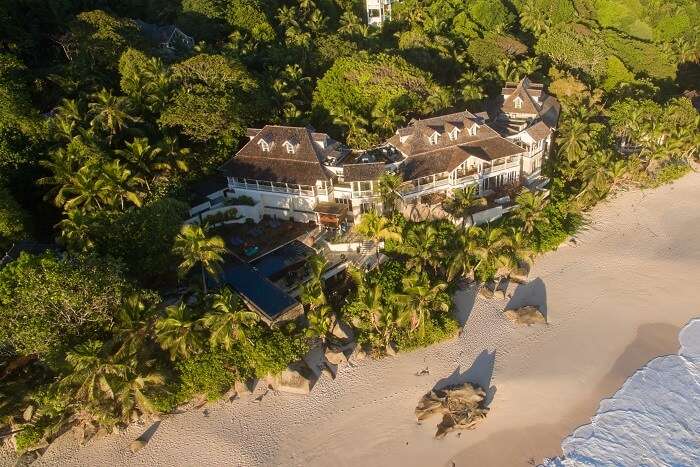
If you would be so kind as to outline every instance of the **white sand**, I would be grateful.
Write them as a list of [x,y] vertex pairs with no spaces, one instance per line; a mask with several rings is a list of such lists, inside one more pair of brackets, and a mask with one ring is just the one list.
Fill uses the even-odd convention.
[[[692,317],[700,315],[700,287],[696,281],[700,266],[700,174],[692,174],[672,185],[654,191],[625,193],[595,209],[589,229],[578,236],[578,246],[563,246],[559,251],[539,259],[532,274],[528,294],[545,304],[550,325],[546,327],[516,328],[498,316],[506,303],[477,300],[472,310],[470,294],[462,293],[456,299],[463,316],[469,314],[463,337],[431,348],[379,361],[362,361],[355,367],[343,367],[335,381],[323,377],[309,396],[271,395],[256,404],[250,400],[222,402],[201,409],[165,419],[147,446],[135,455],[128,450],[129,443],[148,427],[133,426],[125,433],[102,438],[81,447],[68,435],[53,444],[39,463],[49,465],[197,465],[400,466],[456,466],[531,465],[546,457],[561,455],[560,441],[594,415],[601,399],[612,395],[632,373],[655,356],[676,353],[678,330]],[[451,376],[457,382],[466,371],[468,378],[487,385],[491,370],[496,389],[489,417],[474,430],[437,441],[432,438],[437,420],[429,420],[421,426],[414,422],[413,410],[420,396],[439,380]],[[431,375],[414,376],[427,365]]]

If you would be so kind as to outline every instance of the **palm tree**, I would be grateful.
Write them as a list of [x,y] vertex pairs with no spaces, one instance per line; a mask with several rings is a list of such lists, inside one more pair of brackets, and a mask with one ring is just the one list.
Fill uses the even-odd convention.
[[590,194],[596,199],[602,199],[607,194],[611,187],[610,182],[613,176],[611,172],[612,169],[611,156],[610,152],[602,151],[598,151],[584,161],[582,174],[585,184],[584,188],[581,194]]
[[187,224],[183,226],[174,243],[173,252],[181,256],[183,260],[178,267],[179,272],[181,276],[185,275],[194,267],[199,265],[201,269],[201,275],[204,295],[207,291],[207,283],[206,285],[207,274],[215,279],[222,271],[223,257],[228,251],[222,238],[218,236],[208,238],[200,226]]
[[169,352],[171,360],[175,360],[178,357],[187,358],[199,349],[200,345],[197,322],[194,318],[190,309],[183,301],[178,304],[170,306],[166,308],[166,316],[156,320],[155,325],[155,337],[162,349]]
[[407,231],[403,236],[403,241],[400,247],[400,252],[408,257],[406,264],[409,269],[413,269],[417,271],[424,271],[426,266],[430,266],[435,270],[439,263],[439,255],[436,254],[440,245],[440,241],[437,230],[433,225],[424,223],[409,225]]
[[106,193],[106,184],[104,180],[93,165],[87,165],[80,168],[60,189],[55,199],[57,204],[67,210],[79,208],[89,211],[102,208]]
[[372,241],[375,245],[375,250],[377,265],[380,269],[379,260],[379,250],[380,242],[384,240],[393,240],[399,242],[401,241],[401,235],[393,229],[388,219],[372,211],[362,215],[360,222],[355,227],[356,232],[361,236]]
[[482,235],[478,242],[478,246],[475,248],[474,253],[477,259],[477,263],[473,270],[480,270],[482,274],[482,279],[485,279],[484,275],[496,271],[497,275],[499,269],[513,264],[512,258],[508,250],[509,240],[504,229],[500,228],[491,228],[490,226],[482,231]]
[[403,293],[395,294],[393,298],[397,303],[401,305],[404,312],[410,317],[411,331],[418,329],[420,337],[425,336],[425,324],[430,318],[433,311],[447,312],[450,308],[451,303],[449,295],[445,291],[448,285],[442,281],[432,285],[426,273],[414,273],[402,279]]
[[339,33],[347,35],[353,35],[358,32],[359,28],[362,23],[359,17],[350,10],[345,10],[342,14],[339,20],[340,26],[338,29]]
[[549,203],[545,193],[534,193],[524,188],[516,198],[516,208],[512,216],[521,223],[524,230],[529,235],[538,223],[550,223],[545,211]]
[[161,374],[156,372],[152,372],[145,375],[138,374],[132,366],[129,376],[117,386],[115,393],[115,400],[119,405],[119,409],[122,421],[126,423],[136,421],[141,414],[153,414],[158,412],[153,403],[144,393],[144,389],[148,386],[158,386],[164,384],[165,380]]
[[111,200],[112,207],[119,203],[122,211],[124,210],[124,199],[131,201],[136,207],[141,207],[142,203],[140,196],[136,190],[138,185],[146,182],[142,179],[131,175],[131,171],[121,166],[119,160],[113,160],[102,167],[102,179],[104,180],[105,194],[105,199]]
[[561,137],[559,141],[559,154],[564,157],[567,161],[572,163],[577,162],[582,158],[590,140],[590,131],[587,123],[577,118],[565,119],[560,130]]
[[331,306],[326,304],[310,309],[307,313],[308,324],[305,333],[308,338],[315,338],[317,337],[324,341],[330,332],[333,326],[333,311]]
[[131,294],[120,306],[117,313],[115,325],[113,329],[114,340],[118,343],[118,348],[115,354],[116,357],[121,359],[135,354],[143,350],[149,335],[151,324],[149,319],[150,311],[139,294]]
[[402,115],[396,112],[396,110],[385,105],[386,106],[375,106],[372,111],[373,126],[381,131],[385,135],[392,135],[397,127],[404,123],[405,119]]
[[481,228],[475,226],[471,226],[464,230],[456,233],[448,259],[447,274],[448,281],[453,281],[456,277],[473,274],[477,259],[474,252],[479,244],[479,239],[483,236],[483,232]]
[[146,184],[147,189],[150,193],[150,185],[147,178],[153,179],[153,172],[160,170],[170,170],[171,168],[169,164],[158,161],[157,158],[161,151],[160,147],[152,147],[149,143],[148,138],[144,137],[142,138],[134,138],[131,143],[125,142],[126,149],[119,149],[114,152],[119,155],[137,171],[144,176],[143,178]]
[[66,354],[66,360],[71,367],[71,372],[61,380],[60,385],[75,386],[74,398],[87,402],[100,402],[104,396],[114,400],[113,379],[122,380],[127,377],[128,369],[127,365],[117,362],[111,357],[104,357],[104,342],[91,340],[77,346]]
[[219,292],[213,296],[212,311],[206,314],[201,320],[202,324],[210,331],[210,336],[209,341],[212,348],[219,345],[228,351],[232,349],[234,342],[244,342],[246,338],[246,333],[245,329],[250,327],[258,321],[258,315],[254,312],[248,310],[241,298],[227,287],[223,287]]
[[464,102],[479,101],[483,99],[486,95],[483,89],[480,76],[475,72],[471,71],[467,71],[460,77],[457,83],[459,96]]
[[348,128],[347,135],[357,134],[360,130],[364,130],[368,123],[369,122],[349,109],[344,109],[333,114],[334,118],[332,123],[335,125],[343,126]]
[[328,264],[326,258],[322,255],[317,254],[307,258],[307,264],[311,278],[302,286],[300,298],[302,302],[312,308],[316,308],[326,304],[327,300],[325,295],[323,274],[327,268]]
[[383,208],[391,215],[395,211],[396,203],[401,197],[399,190],[400,186],[404,183],[402,177],[398,174],[389,172],[385,172],[379,179],[379,191],[382,201]]
[[92,95],[92,102],[88,105],[89,111],[89,115],[93,118],[90,122],[91,126],[107,130],[112,136],[128,126],[128,122],[136,122],[140,120],[136,117],[131,115],[131,106],[128,98],[121,96],[114,96],[109,90],[104,89]]
[[186,172],[190,169],[187,160],[191,155],[191,150],[188,148],[181,148],[177,137],[166,135],[158,144],[159,153],[165,162],[160,166],[161,170],[168,171],[175,167],[181,171]]
[[54,202],[58,207],[64,204],[65,200],[59,198],[60,189],[63,185],[67,184],[70,179],[78,169],[77,162],[73,156],[62,147],[52,152],[51,156],[51,160],[42,160],[39,164],[50,171],[53,175],[41,178],[36,183],[40,185],[52,185],[52,187],[47,193],[43,199],[47,200],[53,196]]
[[54,226],[60,230],[59,242],[67,248],[70,252],[83,253],[89,251],[95,245],[90,238],[90,228],[93,218],[80,209],[73,209],[66,213],[67,217]]
[[470,224],[473,224],[472,212],[474,208],[487,206],[487,202],[485,198],[478,196],[478,185],[468,185],[461,189],[455,189],[451,198],[447,199],[444,204],[444,209],[456,218],[461,218],[461,228],[464,229],[466,224],[466,219],[470,218]]
[[513,227],[510,227],[506,232],[507,241],[506,242],[509,256],[510,255],[513,265],[517,265],[526,264],[531,266],[534,262],[534,252],[530,247],[525,235],[521,230]]
[[520,12],[520,21],[522,26],[526,29],[531,31],[535,36],[539,36],[549,28],[548,19],[547,15],[540,10],[534,2],[530,1],[526,1],[523,5]]

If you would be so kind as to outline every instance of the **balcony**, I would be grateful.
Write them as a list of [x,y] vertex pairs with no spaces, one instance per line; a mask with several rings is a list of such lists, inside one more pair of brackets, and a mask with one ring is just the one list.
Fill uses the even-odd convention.
[[285,186],[285,187],[270,185],[263,183],[249,183],[247,182],[243,183],[235,181],[229,181],[229,186],[235,189],[235,188],[268,192],[300,195],[305,196],[314,196],[314,190],[301,189],[300,187]]
[[402,196],[409,196],[417,194],[423,195],[438,191],[439,191],[445,187],[449,187],[451,183],[449,178],[445,178],[440,180],[436,180],[423,184],[411,184],[400,190]]
[[494,164],[490,167],[484,167],[482,174],[488,174],[512,168],[519,167],[520,165],[520,160],[510,162],[497,164]]

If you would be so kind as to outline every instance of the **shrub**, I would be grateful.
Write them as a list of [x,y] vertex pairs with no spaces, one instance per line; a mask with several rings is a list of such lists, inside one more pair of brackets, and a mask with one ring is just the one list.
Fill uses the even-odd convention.
[[543,222],[536,224],[532,235],[529,239],[533,250],[540,253],[554,250],[570,236],[576,233],[583,224],[583,220],[582,215],[572,212],[568,201],[564,200],[560,200],[549,204],[544,210],[549,222],[545,223]]
[[241,195],[236,197],[226,198],[225,203],[227,205],[241,205],[254,206],[255,202],[252,197],[245,195]]
[[218,399],[232,386],[236,379],[236,375],[223,354],[207,352],[179,362],[176,366],[180,379],[177,395],[174,399],[166,396],[160,398],[160,404],[166,406],[177,400],[188,400],[197,395],[202,394],[210,401]]
[[652,188],[658,187],[667,184],[671,183],[689,173],[693,169],[684,161],[670,161],[661,167],[645,184],[645,186]]
[[407,329],[403,329],[396,334],[395,342],[399,351],[407,351],[435,344],[442,341],[452,338],[457,334],[459,328],[459,324],[451,315],[444,313],[435,313],[426,324],[425,329],[425,334],[421,337],[417,331],[411,332]]
[[15,434],[15,448],[18,453],[23,453],[35,446],[43,437],[43,430],[36,426],[27,424],[23,426],[21,431]]
[[248,336],[251,342],[240,349],[239,357],[235,359],[242,377],[249,377],[254,376],[260,378],[270,374],[276,374],[282,372],[289,364],[301,359],[309,349],[309,345],[303,333],[299,332],[294,325],[272,330],[262,325],[258,325],[248,332]]

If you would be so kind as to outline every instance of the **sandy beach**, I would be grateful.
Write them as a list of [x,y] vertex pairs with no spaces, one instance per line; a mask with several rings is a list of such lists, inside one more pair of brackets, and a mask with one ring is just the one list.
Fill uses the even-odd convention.
[[[560,441],[594,415],[601,399],[611,396],[634,371],[656,356],[677,353],[679,330],[690,318],[700,316],[700,288],[695,284],[700,265],[700,173],[694,173],[671,185],[651,191],[622,193],[593,210],[588,228],[576,237],[576,242],[538,259],[527,285],[513,290],[512,304],[538,304],[546,309],[548,327],[517,328],[498,316],[509,301],[484,301],[468,291],[455,296],[460,318],[466,323],[461,337],[430,348],[377,361],[366,360],[342,367],[334,381],[324,375],[308,396],[269,394],[257,403],[251,397],[231,402],[223,401],[178,415],[164,418],[146,448],[133,455],[128,444],[150,426],[137,424],[124,432],[97,439],[82,447],[70,436],[64,436],[52,445],[37,465],[116,465],[367,466],[523,466],[541,463],[542,458],[561,455]],[[467,380],[490,387],[491,413],[474,431],[450,434],[443,440],[433,439],[437,418],[417,425],[412,411],[421,396],[439,382]],[[430,375],[416,376],[416,372],[428,367]]]

